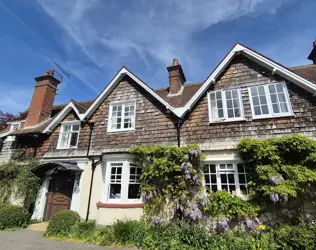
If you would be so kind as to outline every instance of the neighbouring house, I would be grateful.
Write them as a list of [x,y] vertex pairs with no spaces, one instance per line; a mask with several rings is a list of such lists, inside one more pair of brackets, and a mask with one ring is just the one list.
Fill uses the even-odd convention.
[[316,140],[316,41],[308,58],[313,64],[289,68],[241,44],[236,44],[203,82],[187,83],[183,69],[176,58],[167,69],[169,73],[169,87],[154,90],[124,66],[118,72],[95,100],[79,102],[72,100],[63,105],[54,105],[54,98],[60,81],[54,77],[53,69],[36,79],[36,85],[26,120],[12,122],[0,135],[3,143],[0,155],[0,161],[7,161],[15,153],[38,156],[41,160],[41,165],[34,170],[42,180],[33,215],[33,219],[48,220],[59,210],[70,209],[78,212],[82,218],[95,219],[97,224],[104,225],[112,223],[115,219],[127,218],[136,219],[142,215],[142,206],[139,177],[142,171],[141,167],[132,164],[132,156],[128,152],[133,145],[185,145],[194,143],[198,144],[206,156],[205,165],[205,185],[212,191],[224,189],[233,194],[240,196],[247,195],[247,174],[235,149],[237,142],[243,137],[266,138],[291,134],[302,134]]

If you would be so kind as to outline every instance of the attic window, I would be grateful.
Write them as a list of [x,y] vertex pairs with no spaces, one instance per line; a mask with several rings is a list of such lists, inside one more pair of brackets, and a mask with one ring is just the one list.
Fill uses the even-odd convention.
[[75,148],[77,147],[79,134],[80,128],[80,122],[79,122],[75,121],[77,122],[66,123],[61,125],[61,129],[60,131],[58,143],[58,149],[64,149]]
[[[13,132],[19,129],[20,128],[21,122],[12,122],[10,126],[10,132]],[[15,136],[8,136],[6,140],[9,141],[13,141],[15,140]]]
[[276,83],[251,87],[249,88],[249,92],[252,111],[253,118],[266,118],[276,116],[281,116],[292,115],[292,111],[288,94],[286,85],[283,81],[278,83]]
[[209,111],[210,122],[226,121],[243,120],[243,110],[240,89],[229,89],[227,90],[223,90],[213,91],[208,93]]
[[135,128],[135,115],[136,105],[135,101],[131,101],[127,102],[111,103],[109,109],[108,130],[108,132],[114,132],[127,131],[134,130]]

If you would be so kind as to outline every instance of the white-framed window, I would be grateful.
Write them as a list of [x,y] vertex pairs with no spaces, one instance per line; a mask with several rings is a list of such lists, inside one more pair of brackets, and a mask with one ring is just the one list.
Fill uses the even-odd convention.
[[142,172],[142,168],[136,165],[132,164],[128,161],[108,161],[105,168],[104,187],[102,201],[108,203],[118,203],[122,204],[129,203],[141,203],[141,186],[140,177]]
[[276,116],[285,116],[293,114],[287,89],[285,82],[278,82],[269,84],[250,87],[248,88],[250,100],[253,118],[266,118]]
[[225,190],[233,195],[242,196],[247,196],[248,192],[247,187],[247,174],[244,165],[241,163],[205,163],[203,166],[204,171],[204,175],[205,185],[208,192],[215,192],[219,190]]
[[114,132],[125,131],[134,130],[135,128],[136,101],[129,101],[127,102],[118,102],[110,103],[109,110],[108,128],[108,132]]
[[225,90],[220,90],[208,92],[208,98],[209,114],[210,122],[225,121],[229,121],[240,120],[244,119],[244,115],[242,102],[241,93],[240,89],[229,89]]
[[[21,124],[21,122],[12,122],[10,125],[10,132],[13,132],[19,129]],[[14,141],[16,137],[14,136],[8,136],[6,140],[9,141]]]
[[58,145],[57,148],[59,149],[63,149],[76,148],[78,144],[78,140],[80,131],[80,122],[78,121],[74,122],[66,122],[62,124],[61,125],[58,141]]

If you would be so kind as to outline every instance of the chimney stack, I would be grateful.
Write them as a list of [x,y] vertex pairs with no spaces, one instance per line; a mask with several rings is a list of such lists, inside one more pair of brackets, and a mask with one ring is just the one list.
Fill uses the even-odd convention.
[[313,43],[313,49],[308,57],[308,59],[313,61],[314,64],[316,64],[316,39]]
[[178,59],[173,59],[173,63],[172,66],[167,67],[167,69],[169,73],[169,96],[178,95],[180,95],[184,82],[185,84],[186,79],[183,72],[182,68],[178,61]]
[[49,118],[50,118],[57,89],[57,87],[60,81],[54,77],[54,69],[50,69],[49,71],[44,73],[44,75],[35,78],[36,81],[35,88],[32,99],[28,114],[26,120],[25,127],[29,126],[33,126]]

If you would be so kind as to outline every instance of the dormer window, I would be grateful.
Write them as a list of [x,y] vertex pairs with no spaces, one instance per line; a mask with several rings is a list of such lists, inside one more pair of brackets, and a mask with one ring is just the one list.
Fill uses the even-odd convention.
[[229,89],[227,90],[223,90],[213,91],[208,93],[209,111],[210,122],[227,121],[241,120],[244,118],[243,113],[243,109],[241,96],[240,89]]
[[292,115],[292,111],[286,85],[283,81],[278,83],[274,83],[265,85],[254,86],[249,88],[250,101],[251,105],[253,118],[267,118],[277,116],[283,116]]
[[80,122],[76,122],[68,122],[61,125],[59,137],[58,146],[57,148],[59,149],[63,149],[76,148],[78,143],[79,134],[80,128]]
[[130,131],[135,129],[135,115],[136,105],[135,101],[130,101],[128,102],[119,102],[111,103],[109,109],[108,129],[108,133],[109,132]]
[[[21,124],[21,122],[12,122],[10,126],[10,132],[13,132],[19,129]],[[15,140],[15,136],[8,136],[7,139],[7,141],[13,141]]]

